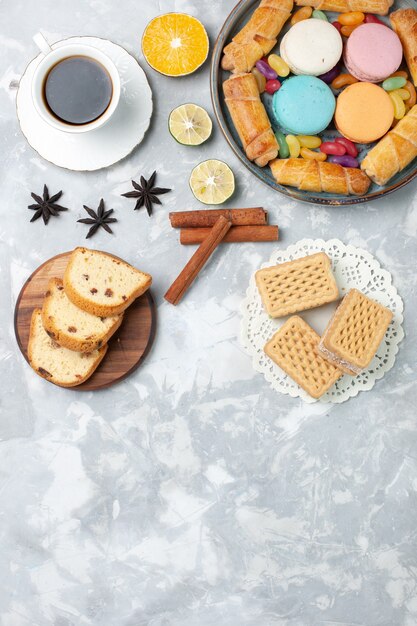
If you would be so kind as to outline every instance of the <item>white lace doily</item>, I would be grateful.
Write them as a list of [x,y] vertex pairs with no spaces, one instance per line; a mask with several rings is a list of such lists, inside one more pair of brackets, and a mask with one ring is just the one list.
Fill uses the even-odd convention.
[[[389,308],[393,313],[393,319],[375,357],[368,368],[356,377],[343,375],[319,401],[324,402],[340,403],[364,390],[369,390],[393,366],[398,349],[398,345],[405,335],[402,328],[403,314],[403,302],[392,282],[391,274],[382,268],[377,260],[365,250],[344,244],[339,240],[303,239],[284,250],[276,250],[271,257],[262,267],[267,267],[322,251],[326,252],[331,260],[334,274],[342,297],[350,288],[355,288]],[[254,368],[265,375],[266,379],[276,391],[300,398],[309,403],[316,401],[302,389],[280,368],[267,357],[263,350],[265,344],[287,318],[271,319],[264,310],[253,274],[242,307],[241,341],[251,356]],[[323,332],[328,320],[336,307],[336,303],[299,313],[319,334]]]

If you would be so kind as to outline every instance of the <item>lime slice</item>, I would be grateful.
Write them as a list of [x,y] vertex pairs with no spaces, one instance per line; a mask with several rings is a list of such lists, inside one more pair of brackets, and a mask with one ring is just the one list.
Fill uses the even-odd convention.
[[169,117],[169,130],[172,135],[180,144],[192,146],[200,145],[210,137],[212,130],[212,122],[207,112],[201,107],[191,103],[187,103],[179,106],[172,111]]
[[191,189],[197,199],[206,204],[221,204],[231,197],[235,189],[234,174],[227,164],[219,160],[213,159],[202,162],[192,170],[189,181]]

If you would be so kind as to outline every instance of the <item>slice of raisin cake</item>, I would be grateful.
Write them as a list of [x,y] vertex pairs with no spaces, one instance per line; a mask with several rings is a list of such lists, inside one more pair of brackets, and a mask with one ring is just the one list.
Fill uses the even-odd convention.
[[49,282],[42,308],[42,319],[43,325],[48,334],[61,346],[78,352],[91,352],[99,348],[106,343],[119,327],[123,318],[123,314],[109,317],[100,317],[84,311],[72,303],[65,294],[62,280],[58,278],[51,278]]
[[136,298],[144,293],[151,285],[153,279],[150,275],[140,271],[120,259],[104,252],[78,247],[72,253],[65,272],[63,282],[66,295],[78,307],[94,315],[106,317],[117,315],[124,311]]
[[65,387],[71,387],[81,384],[91,376],[102,360],[107,350],[107,344],[90,353],[76,352],[60,346],[48,335],[43,326],[41,309],[35,309],[32,315],[28,348],[28,358],[31,366],[40,376],[57,385]]

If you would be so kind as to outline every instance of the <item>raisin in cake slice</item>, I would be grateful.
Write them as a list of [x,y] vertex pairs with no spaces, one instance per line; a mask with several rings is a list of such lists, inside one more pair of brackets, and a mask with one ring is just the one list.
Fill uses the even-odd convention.
[[32,315],[28,348],[28,358],[31,366],[40,376],[57,385],[65,387],[71,387],[81,384],[91,376],[102,360],[107,350],[107,344],[99,349],[89,353],[76,352],[59,346],[47,333],[43,327],[41,309],[35,309]]
[[150,275],[140,271],[118,258],[104,252],[78,247],[71,254],[64,276],[63,282],[66,295],[76,306],[94,315],[106,317],[120,314],[138,297],[144,293],[151,285],[152,279]]
[[106,344],[119,327],[123,318],[123,314],[109,317],[100,317],[84,311],[72,303],[65,294],[62,280],[58,278],[53,278],[49,281],[42,308],[42,319],[43,325],[49,336],[61,346],[79,352],[91,352]]

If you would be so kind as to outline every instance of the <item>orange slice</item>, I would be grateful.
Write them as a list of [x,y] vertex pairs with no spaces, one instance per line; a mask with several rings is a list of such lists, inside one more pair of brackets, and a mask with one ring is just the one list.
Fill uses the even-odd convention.
[[204,63],[208,55],[209,43],[207,34],[204,27],[199,20],[187,14],[181,13],[167,13],[151,20],[145,29],[142,39],[142,51],[147,61],[152,68],[165,75],[172,76],[183,76],[193,72]]

